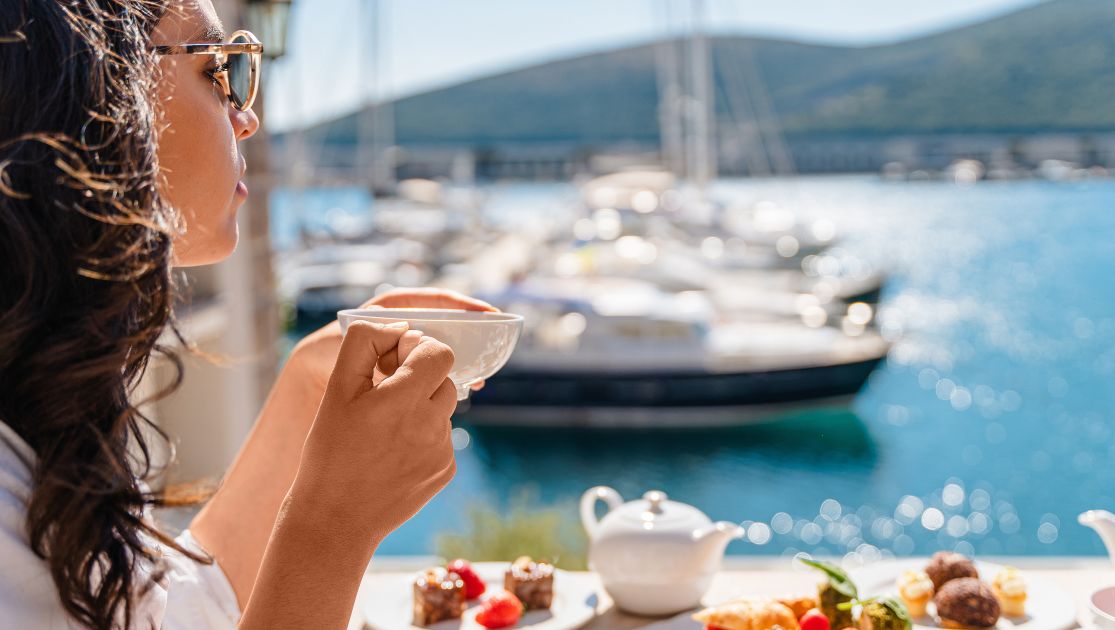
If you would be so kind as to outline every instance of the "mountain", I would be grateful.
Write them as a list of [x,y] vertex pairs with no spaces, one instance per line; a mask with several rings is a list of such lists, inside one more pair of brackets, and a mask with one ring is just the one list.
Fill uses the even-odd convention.
[[[1115,0],[1052,0],[981,23],[894,44],[858,47],[823,45],[767,38],[719,36],[711,40],[719,119],[729,119],[728,95],[741,93],[743,65],[750,53],[788,137],[836,134],[869,135],[975,132],[1022,134],[1055,131],[1074,132],[1115,130]],[[483,146],[516,143],[555,143],[592,147],[625,141],[658,142],[658,94],[654,44],[646,44],[542,64],[403,98],[395,103],[396,140],[403,145],[432,144]],[[348,144],[355,140],[356,113],[318,126],[311,134],[323,134],[330,142]]]

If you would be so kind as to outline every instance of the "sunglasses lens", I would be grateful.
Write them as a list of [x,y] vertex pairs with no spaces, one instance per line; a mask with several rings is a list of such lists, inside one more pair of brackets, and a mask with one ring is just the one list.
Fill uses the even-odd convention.
[[[251,72],[251,55],[247,53],[234,53],[228,55],[228,80],[236,107],[242,107],[251,94],[251,83],[252,79]],[[230,43],[248,43],[247,38],[237,37]]]

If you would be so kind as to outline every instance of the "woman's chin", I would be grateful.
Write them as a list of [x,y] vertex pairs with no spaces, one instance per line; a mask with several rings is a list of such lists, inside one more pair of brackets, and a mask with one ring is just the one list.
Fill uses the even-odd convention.
[[179,268],[200,266],[219,263],[230,257],[234,252],[238,242],[238,227],[234,219],[228,229],[218,238],[214,238],[201,246],[195,247],[190,244],[184,244],[176,253],[173,266]]

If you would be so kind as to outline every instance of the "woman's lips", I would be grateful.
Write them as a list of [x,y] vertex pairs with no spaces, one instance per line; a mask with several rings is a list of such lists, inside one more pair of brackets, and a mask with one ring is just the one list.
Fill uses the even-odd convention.
[[237,182],[236,189],[236,194],[239,196],[246,197],[248,194],[248,190],[246,186],[242,180]]

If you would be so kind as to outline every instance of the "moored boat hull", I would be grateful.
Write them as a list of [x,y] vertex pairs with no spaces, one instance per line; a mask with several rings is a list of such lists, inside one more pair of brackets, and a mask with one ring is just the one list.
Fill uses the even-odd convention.
[[776,420],[790,411],[806,408],[847,406],[884,357],[875,357],[866,360],[832,365],[734,373],[654,373],[650,374],[548,373],[540,371],[518,371],[509,367],[489,381],[484,389],[474,394],[467,409],[458,414],[472,424],[616,428],[621,427],[670,428],[728,426],[760,423]]

